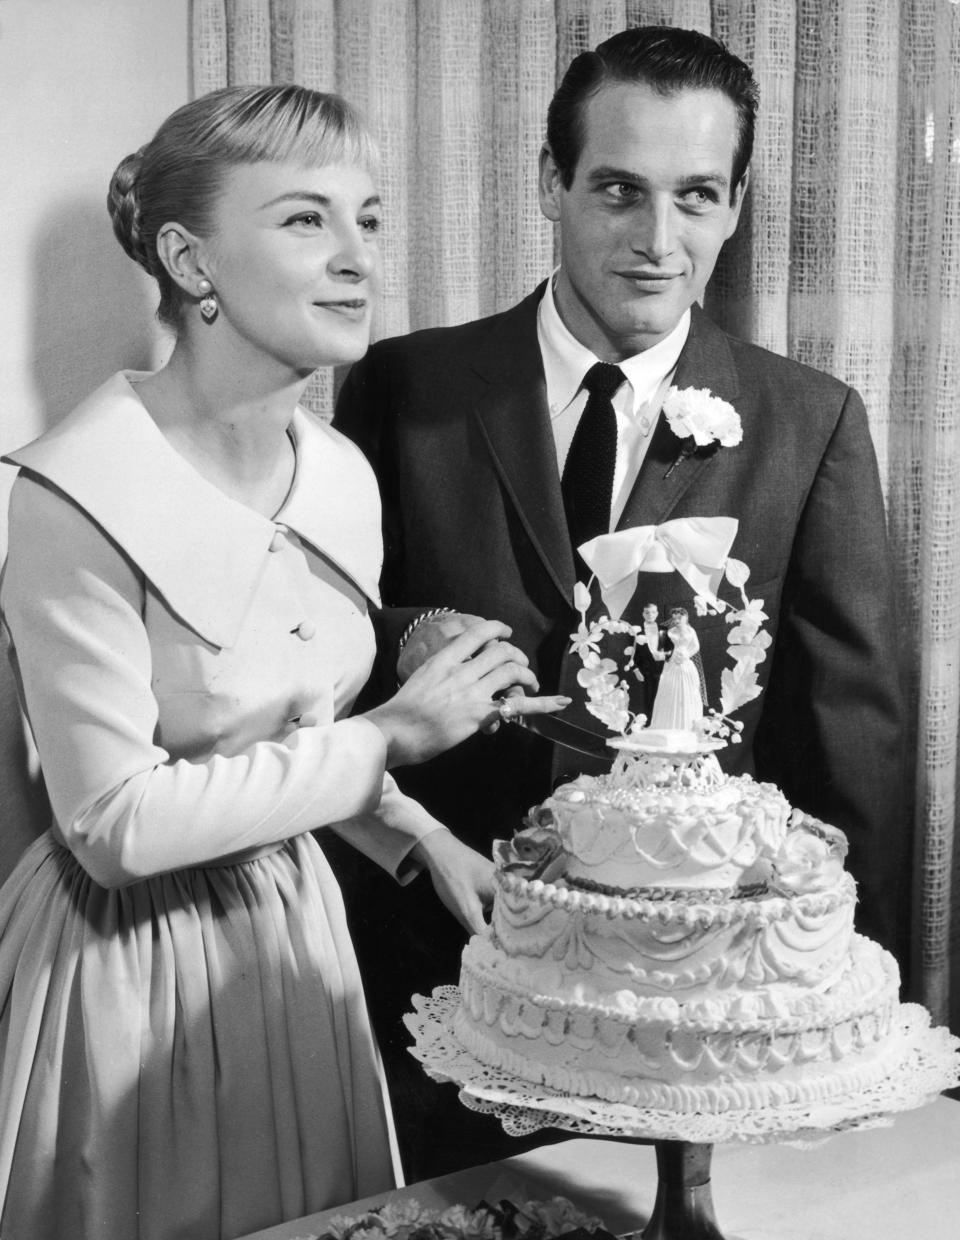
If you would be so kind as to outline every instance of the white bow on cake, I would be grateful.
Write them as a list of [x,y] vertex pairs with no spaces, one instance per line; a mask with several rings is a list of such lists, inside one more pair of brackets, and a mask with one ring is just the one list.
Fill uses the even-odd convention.
[[722,578],[728,555],[738,529],[738,520],[728,517],[691,517],[671,520],[659,525],[638,526],[598,536],[577,548],[580,554],[599,582],[603,602],[611,618],[619,619],[636,590],[640,571],[664,573],[676,571],[690,584],[696,594],[716,604],[716,592]]

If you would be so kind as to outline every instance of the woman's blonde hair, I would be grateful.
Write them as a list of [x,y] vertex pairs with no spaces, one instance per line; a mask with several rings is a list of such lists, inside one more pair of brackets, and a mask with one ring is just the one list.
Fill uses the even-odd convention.
[[362,165],[372,170],[376,163],[376,147],[358,113],[341,97],[290,84],[260,87],[232,87],[212,92],[179,108],[164,121],[150,142],[120,162],[111,179],[107,202],[115,234],[126,252],[158,282],[160,295],[157,317],[174,328],[179,327],[183,295],[157,255],[157,236],[163,226],[174,221],[199,237],[210,236],[215,203],[227,171],[233,166],[262,162],[294,162],[313,167],[335,164]]

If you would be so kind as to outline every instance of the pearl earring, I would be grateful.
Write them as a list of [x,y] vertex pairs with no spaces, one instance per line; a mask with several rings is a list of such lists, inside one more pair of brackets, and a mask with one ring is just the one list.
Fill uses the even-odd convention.
[[205,322],[212,323],[217,317],[219,310],[219,306],[216,295],[209,280],[203,278],[198,285],[198,290],[201,295],[199,308]]

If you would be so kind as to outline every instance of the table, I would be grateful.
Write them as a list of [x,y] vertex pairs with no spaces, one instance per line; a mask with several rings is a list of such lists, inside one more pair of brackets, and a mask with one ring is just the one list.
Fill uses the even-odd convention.
[[[960,1233],[960,1103],[941,1096],[932,1105],[899,1115],[892,1127],[840,1134],[808,1150],[784,1145],[722,1144],[715,1148],[713,1158],[713,1198],[718,1222],[728,1240],[928,1240],[956,1240]],[[519,1201],[562,1195],[602,1218],[613,1233],[639,1231],[649,1220],[658,1181],[653,1147],[622,1141],[572,1138],[568,1141],[403,1189],[254,1233],[243,1240],[306,1240],[321,1231],[325,1220],[333,1215],[355,1213],[393,1197],[413,1198],[430,1209],[507,1197]]]

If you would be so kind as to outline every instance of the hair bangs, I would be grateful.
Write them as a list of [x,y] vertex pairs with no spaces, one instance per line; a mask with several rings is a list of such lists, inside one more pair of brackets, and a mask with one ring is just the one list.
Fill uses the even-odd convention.
[[376,145],[356,111],[339,96],[290,87],[267,87],[251,92],[245,91],[232,107],[212,119],[214,130],[209,136],[220,149],[225,163],[292,162],[311,167],[338,165],[360,165],[372,172],[377,170],[378,156]]

